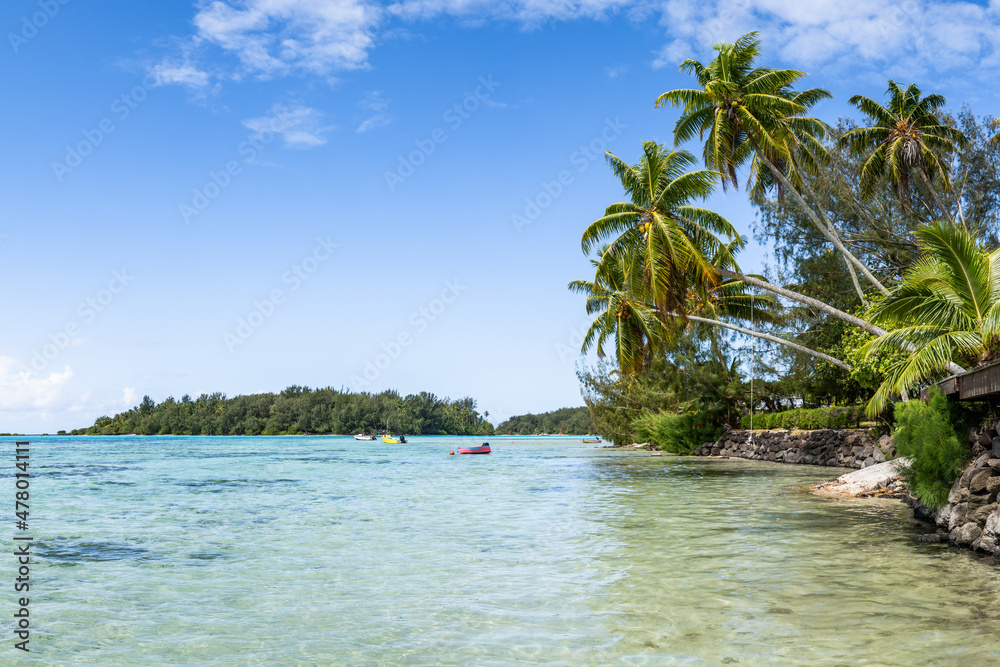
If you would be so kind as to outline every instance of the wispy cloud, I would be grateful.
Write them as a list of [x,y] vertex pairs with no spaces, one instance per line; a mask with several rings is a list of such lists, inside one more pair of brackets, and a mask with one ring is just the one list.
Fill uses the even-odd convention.
[[[180,48],[184,51],[204,57],[213,46],[238,60],[238,66],[227,75],[236,79],[246,75],[264,78],[298,72],[325,76],[337,70],[357,69],[367,65],[368,52],[373,47],[375,29],[383,14],[382,8],[373,2],[364,0],[247,0],[237,3],[213,0],[201,3],[193,21],[196,31]],[[169,57],[152,68],[153,73],[158,72],[163,83],[176,83],[194,87],[208,85],[208,73],[189,63],[178,67],[175,55],[173,62]]]
[[8,357],[0,357],[0,411],[22,411],[51,408],[62,399],[65,386],[73,375],[71,368],[67,365],[62,373],[52,372],[46,377],[39,377],[22,368],[15,359]]
[[606,77],[613,80],[627,73],[629,68],[628,65],[620,65],[615,67],[609,67],[605,68],[604,72]]
[[987,6],[968,1],[922,0],[820,0],[809,3],[790,0],[667,0],[663,7],[662,23],[668,34],[668,41],[653,61],[655,67],[676,66],[686,57],[707,56],[711,44],[720,41],[732,41],[745,31],[758,30],[776,55],[788,63],[811,67],[836,62],[849,63],[856,68],[870,67],[889,74],[894,70],[913,76],[929,72],[940,72],[969,67],[980,67],[986,76],[993,76],[986,68],[1000,65],[1000,0],[990,0]]
[[[338,71],[364,69],[377,42],[398,34],[408,34],[406,25],[443,16],[458,17],[464,26],[477,26],[493,21],[513,21],[529,27],[545,21],[602,20],[614,15],[645,24],[658,13],[665,45],[651,58],[653,67],[674,67],[686,57],[705,57],[714,42],[731,41],[747,30],[759,30],[776,57],[805,68],[835,62],[892,75],[894,69],[913,75],[977,67],[985,78],[992,75],[987,68],[1000,66],[1000,0],[816,0],[807,4],[799,0],[508,0],[391,0],[385,4],[370,0],[204,0],[197,5],[193,34],[178,40],[175,52],[151,68],[158,82],[182,84],[194,89],[209,87],[214,79],[264,78],[297,74],[333,77]],[[383,121],[373,115],[359,124],[358,131],[371,129]],[[609,79],[623,75],[625,65],[606,69]],[[213,57],[211,69],[201,64]]]
[[367,94],[358,104],[359,109],[366,113],[367,117],[360,123],[356,130],[357,133],[362,133],[389,124],[390,118],[387,113],[389,100],[385,98],[378,91],[372,91]]
[[324,123],[324,113],[311,107],[276,104],[268,111],[267,115],[242,121],[244,126],[259,134],[272,132],[281,136],[285,147],[294,148],[310,148],[327,143],[326,135],[336,127]]

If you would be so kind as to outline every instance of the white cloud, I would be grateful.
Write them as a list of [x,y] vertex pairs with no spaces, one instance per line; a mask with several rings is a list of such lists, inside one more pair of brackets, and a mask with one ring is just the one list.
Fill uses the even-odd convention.
[[963,67],[981,67],[996,60],[1000,47],[1000,1],[992,0],[988,7],[968,1],[948,2],[941,0],[815,0],[809,3],[793,0],[667,0],[664,5],[662,23],[672,39],[655,58],[654,66],[676,66],[686,57],[708,57],[711,44],[721,41],[734,41],[743,31],[760,30],[765,47],[787,63],[806,68],[833,62],[845,63],[856,69],[870,67],[885,71],[895,68],[913,77],[923,72],[942,72]]
[[628,65],[621,65],[614,67],[609,67],[605,68],[604,72],[606,77],[613,80],[627,73],[629,69]]
[[389,100],[385,99],[378,91],[371,91],[358,103],[358,107],[369,114],[359,125],[355,132],[362,133],[386,125],[391,121],[387,113]]
[[[896,69],[914,76],[924,72],[942,72],[971,67],[978,68],[978,76],[991,77],[988,66],[1000,65],[1000,0],[980,4],[972,0],[654,0],[390,0],[385,4],[372,0],[202,0],[193,19],[194,34],[179,41],[174,54],[150,69],[160,83],[179,83],[195,89],[207,89],[213,78],[269,77],[300,73],[331,77],[335,72],[366,67],[375,43],[405,29],[402,24],[448,16],[459,18],[465,26],[480,25],[492,20],[521,22],[526,28],[544,21],[601,20],[616,15],[644,24],[658,11],[665,44],[653,59],[653,67],[674,67],[686,57],[708,58],[713,42],[732,41],[748,30],[760,30],[772,56],[805,69],[836,62],[849,68],[890,73]],[[237,66],[214,62],[210,70],[200,65],[216,48],[236,58]],[[373,115],[359,124],[358,131],[370,130],[385,121]]]
[[204,88],[209,85],[209,74],[188,63],[177,63],[165,61],[150,68],[149,72],[154,78],[156,85],[164,85],[179,84],[194,88]]
[[272,106],[267,115],[243,121],[244,126],[259,134],[272,132],[280,135],[286,147],[295,148],[309,148],[325,144],[327,140],[325,135],[336,127],[323,123],[324,113],[311,107],[276,104]]
[[15,358],[0,357],[0,411],[5,412],[27,411],[51,408],[61,401],[66,384],[74,374],[68,365],[62,373],[52,372],[46,377],[39,377],[22,368]]
[[124,387],[123,392],[122,402],[128,409],[136,405],[138,401],[138,396],[136,390],[131,387]]
[[580,18],[602,18],[612,12],[638,4],[644,6],[649,3],[630,0],[520,0],[504,2],[496,2],[492,0],[404,0],[390,4],[386,9],[390,14],[407,19],[425,19],[444,14],[468,18],[483,19],[489,18],[519,21],[530,25],[546,20],[570,20]]
[[350,69],[364,66],[373,41],[373,33],[382,11],[373,3],[362,0],[247,0],[237,6],[218,0],[204,4],[194,19],[198,39],[216,45],[237,56],[247,71],[259,74],[280,74],[296,68],[322,74],[334,69]]

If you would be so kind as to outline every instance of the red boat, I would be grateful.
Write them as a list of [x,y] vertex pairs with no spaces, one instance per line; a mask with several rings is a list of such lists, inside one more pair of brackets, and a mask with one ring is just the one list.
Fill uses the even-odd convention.
[[467,448],[460,448],[458,451],[459,454],[490,454],[491,450],[490,445],[484,442],[482,446]]

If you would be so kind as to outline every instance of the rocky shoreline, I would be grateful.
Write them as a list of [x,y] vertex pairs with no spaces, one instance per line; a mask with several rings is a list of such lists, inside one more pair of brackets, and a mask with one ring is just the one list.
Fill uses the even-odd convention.
[[939,541],[995,556],[1000,556],[1000,464],[1000,422],[987,427],[973,428],[966,436],[976,458],[965,469],[950,491],[947,504],[935,513],[914,500],[910,501],[916,518],[932,522],[940,529],[936,536]]
[[813,490],[822,495],[844,498],[873,497],[898,497],[912,507],[914,517],[938,527],[936,532],[917,536],[918,541],[947,543],[953,546],[1000,557],[1000,422],[989,426],[974,428],[966,436],[975,457],[952,487],[946,506],[935,512],[906,493],[899,471],[902,461],[896,458],[896,449],[889,435],[874,440],[866,430],[823,430],[809,431],[778,429],[762,431],[730,430],[717,441],[695,449],[691,455],[769,461],[779,463],[844,467],[857,469],[831,482],[816,485]]
[[795,429],[775,429],[771,430],[730,430],[714,443],[707,443],[691,452],[693,456],[714,456],[733,457],[786,463],[818,465],[861,469],[893,459],[897,452],[890,436],[873,439],[867,429],[830,429],[807,431]]

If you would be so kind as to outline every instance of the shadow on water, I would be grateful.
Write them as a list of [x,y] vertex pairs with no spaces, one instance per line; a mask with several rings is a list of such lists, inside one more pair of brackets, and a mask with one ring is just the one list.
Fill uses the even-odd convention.
[[219,492],[244,488],[264,488],[280,484],[299,484],[302,480],[290,479],[277,479],[273,480],[259,479],[211,479],[205,480],[179,482],[175,483],[176,486],[187,487],[192,489],[205,490],[209,492]]
[[71,565],[88,562],[125,561],[129,560],[146,561],[163,559],[164,555],[151,552],[147,549],[124,543],[79,541],[66,538],[55,538],[50,541],[40,542],[35,545],[35,552],[41,560],[52,561],[56,564]]

